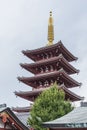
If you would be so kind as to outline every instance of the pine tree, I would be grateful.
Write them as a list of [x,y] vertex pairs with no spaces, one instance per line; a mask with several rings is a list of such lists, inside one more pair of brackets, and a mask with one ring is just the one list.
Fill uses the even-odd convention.
[[34,104],[30,113],[30,117],[28,119],[28,124],[32,126],[34,129],[39,130],[45,130],[45,128],[42,128],[41,123],[42,125],[42,122],[50,121],[60,117],[66,114],[72,110],[73,108],[70,102],[71,101],[66,101],[65,98],[65,94],[63,90],[59,88],[57,84],[55,82],[55,84],[48,89],[47,89],[40,94],[34,103]]

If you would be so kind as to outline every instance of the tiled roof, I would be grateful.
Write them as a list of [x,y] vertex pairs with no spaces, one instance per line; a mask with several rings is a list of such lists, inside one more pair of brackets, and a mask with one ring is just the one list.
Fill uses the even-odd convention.
[[23,113],[16,113],[16,115],[21,122],[26,126],[28,127],[27,121],[29,116],[29,112],[24,112],[26,113],[21,112]]
[[47,127],[51,128],[51,127],[55,128],[66,127],[70,127],[75,128],[76,127],[77,128],[82,127],[86,127],[87,129],[87,107],[78,107],[76,108],[72,111],[64,116],[60,118],[56,119],[55,120],[43,123],[44,126]]

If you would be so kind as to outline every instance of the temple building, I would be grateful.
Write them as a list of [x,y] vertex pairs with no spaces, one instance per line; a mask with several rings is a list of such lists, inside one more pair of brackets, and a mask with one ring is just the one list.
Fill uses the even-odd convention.
[[27,124],[27,120],[29,116],[29,113],[21,113],[23,114],[19,113],[15,113],[10,109],[12,108],[7,107],[6,104],[0,104],[0,130],[29,130],[29,126]]
[[[56,82],[57,83],[59,87],[63,89],[65,93],[65,99],[68,100],[68,99],[73,102],[75,101],[79,101],[84,99],[85,98],[81,97],[73,92],[72,93],[72,88],[81,86],[81,83],[80,83],[71,77],[71,75],[80,73],[79,72],[79,70],[72,66],[71,63],[72,61],[76,61],[78,58],[73,55],[65,46],[62,42],[63,41],[56,42],[58,43],[53,44],[54,36],[54,29],[52,13],[51,11],[48,23],[48,42],[46,46],[32,50],[23,50],[22,53],[33,61],[33,63],[26,63],[22,64],[21,62],[20,66],[35,75],[31,77],[18,77],[18,80],[32,88],[32,91],[15,91],[15,95],[25,99],[26,100],[34,102],[35,100],[38,96],[41,93],[45,90],[50,88],[50,86]],[[21,106],[12,109],[17,112],[27,112],[31,110],[32,108],[32,106],[24,107],[19,107]]]

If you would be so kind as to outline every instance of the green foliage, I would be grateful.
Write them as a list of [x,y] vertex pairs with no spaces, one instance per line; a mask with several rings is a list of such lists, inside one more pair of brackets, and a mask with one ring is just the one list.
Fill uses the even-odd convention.
[[70,105],[72,104],[68,101],[65,101],[65,94],[63,90],[61,89],[59,89],[58,85],[55,83],[54,85],[49,88],[51,89],[47,89],[40,94],[36,100],[32,108],[32,111],[30,113],[31,117],[29,119],[28,117],[28,122],[31,126],[37,130],[44,130],[46,129],[41,127],[42,122],[50,121],[60,117],[66,114],[72,110],[74,108]]

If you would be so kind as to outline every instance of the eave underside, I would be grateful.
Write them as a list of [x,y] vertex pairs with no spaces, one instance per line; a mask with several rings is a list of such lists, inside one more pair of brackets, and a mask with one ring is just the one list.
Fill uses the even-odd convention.
[[32,106],[27,106],[29,107],[12,107],[12,111],[20,113],[29,112],[31,110]]

